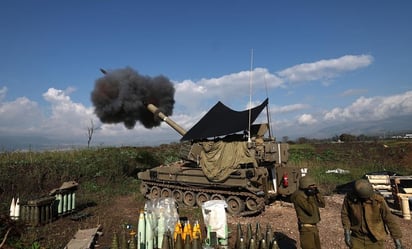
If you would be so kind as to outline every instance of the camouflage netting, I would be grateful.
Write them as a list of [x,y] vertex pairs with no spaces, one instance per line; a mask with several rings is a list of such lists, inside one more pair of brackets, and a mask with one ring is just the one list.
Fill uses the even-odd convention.
[[247,143],[245,142],[233,141],[235,142],[226,142],[222,141],[214,142],[211,141],[202,143],[203,149],[201,155],[200,165],[204,173],[210,181],[216,182],[220,182],[226,180],[226,178],[238,168],[240,164],[244,164],[253,163],[257,168],[257,163],[254,157],[247,147]]

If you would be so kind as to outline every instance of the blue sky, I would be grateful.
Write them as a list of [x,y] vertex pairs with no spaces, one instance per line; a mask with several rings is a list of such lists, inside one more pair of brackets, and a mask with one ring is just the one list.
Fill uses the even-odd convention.
[[171,118],[189,130],[217,101],[221,101],[233,109],[243,111],[249,104],[250,82],[252,86],[252,100],[255,105],[269,96],[272,127],[279,141],[282,137],[329,137],[346,132],[357,134],[368,132],[389,133],[402,129],[412,129],[412,72],[411,68],[412,48],[412,1],[406,1],[151,1],[112,1],[108,0],[68,1],[2,0],[0,4],[0,130],[1,147],[6,148],[15,142],[34,147],[35,143],[61,145],[87,144],[87,129],[92,123],[97,128],[91,145],[148,145],[177,140],[181,137],[166,125],[148,130],[139,125],[127,130],[123,124],[102,124],[94,113],[94,108],[90,98],[96,80],[102,76],[100,69],[114,70],[130,67],[142,75],[153,77],[164,75],[175,85],[175,105]]

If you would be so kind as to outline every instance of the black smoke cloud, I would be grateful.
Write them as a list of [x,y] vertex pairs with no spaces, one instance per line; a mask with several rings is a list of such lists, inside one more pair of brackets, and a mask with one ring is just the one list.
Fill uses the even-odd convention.
[[160,125],[161,120],[146,109],[146,105],[150,103],[158,107],[161,112],[168,116],[172,115],[174,103],[174,95],[175,89],[169,79],[164,76],[151,77],[139,75],[136,71],[128,67],[111,71],[100,70],[104,73],[104,76],[96,80],[94,89],[91,94],[91,100],[95,108],[94,112],[103,123],[119,123],[123,122],[128,129],[132,129],[138,120],[145,128],[152,128]]

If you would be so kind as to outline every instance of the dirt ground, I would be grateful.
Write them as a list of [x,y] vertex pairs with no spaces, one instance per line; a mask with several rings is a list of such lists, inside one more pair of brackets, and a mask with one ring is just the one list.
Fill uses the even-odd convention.
[[[297,228],[297,221],[295,212],[293,206],[293,204],[285,202],[275,202],[275,203],[267,207],[264,213],[257,217],[243,218],[229,218],[229,222],[232,224],[238,222],[243,224],[260,222],[261,227],[266,227],[266,223],[270,223],[276,235],[281,249],[291,249],[300,248],[299,243],[299,234]],[[318,225],[320,232],[320,236],[322,248],[329,249],[345,249],[347,248],[344,242],[343,229],[341,224],[340,215],[341,206],[343,201],[344,195],[335,195],[331,196],[326,196],[326,208],[320,209],[321,213],[321,221]],[[399,216],[398,219],[399,223],[403,232],[404,237],[402,240],[404,248],[412,248],[412,239],[409,235],[412,228],[412,221],[403,219]],[[392,240],[389,235],[387,241],[385,248],[395,248]]]
[[[66,216],[41,228],[37,233],[48,233],[43,235],[43,241],[39,244],[51,244],[60,245],[56,248],[63,248],[68,242],[78,229],[83,229],[95,227],[99,224],[102,228],[102,234],[97,240],[96,248],[100,248],[107,249],[111,247],[114,232],[119,233],[126,224],[136,225],[139,211],[144,203],[137,203],[136,198],[132,196],[125,196],[119,198],[115,201],[106,205],[98,205],[85,208],[81,213],[90,215],[88,217],[75,221]],[[297,228],[297,221],[294,209],[292,204],[287,202],[277,201],[270,205],[266,206],[266,210],[258,216],[248,217],[239,217],[227,216],[230,236],[229,241],[229,249],[234,248],[237,228],[237,224],[241,224],[243,231],[246,231],[248,224],[252,224],[252,229],[255,229],[258,222],[263,232],[265,232],[267,224],[270,224],[281,249],[299,249],[299,236]],[[340,210],[344,195],[334,195],[332,196],[326,196],[326,208],[321,209],[321,220],[319,226],[322,248],[329,249],[342,249],[346,248],[343,238],[343,231],[340,220]],[[399,216],[397,219],[403,231],[404,237],[402,241],[405,249],[412,248],[412,237],[409,235],[412,228],[412,220],[406,220]],[[201,213],[200,208],[192,208],[192,210],[179,210],[179,216],[181,211],[184,211],[186,217],[190,220],[200,219]],[[393,243],[389,236],[385,248],[395,248]]]

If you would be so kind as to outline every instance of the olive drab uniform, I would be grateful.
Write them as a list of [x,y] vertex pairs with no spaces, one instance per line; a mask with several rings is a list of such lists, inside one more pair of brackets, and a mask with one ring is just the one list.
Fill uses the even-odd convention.
[[[397,249],[403,249],[400,240],[402,236],[400,228],[394,216],[391,212],[383,196],[380,195],[373,192],[373,189],[369,182],[364,182],[368,180],[357,180],[354,187],[364,188],[347,194],[342,205],[341,215],[342,223],[345,233],[345,242],[349,248],[356,249],[383,249],[388,230],[394,241]],[[368,188],[371,193],[366,193]]]
[[298,226],[300,237],[300,245],[302,249],[321,249],[320,243],[319,232],[317,225],[317,223],[321,220],[320,216],[319,207],[325,208],[325,201],[323,196],[318,192],[316,187],[314,187],[315,191],[307,191],[309,186],[315,185],[313,179],[308,176],[300,178],[299,185],[299,189],[294,192],[291,197],[291,200],[294,205],[295,210],[297,215],[298,222]]

